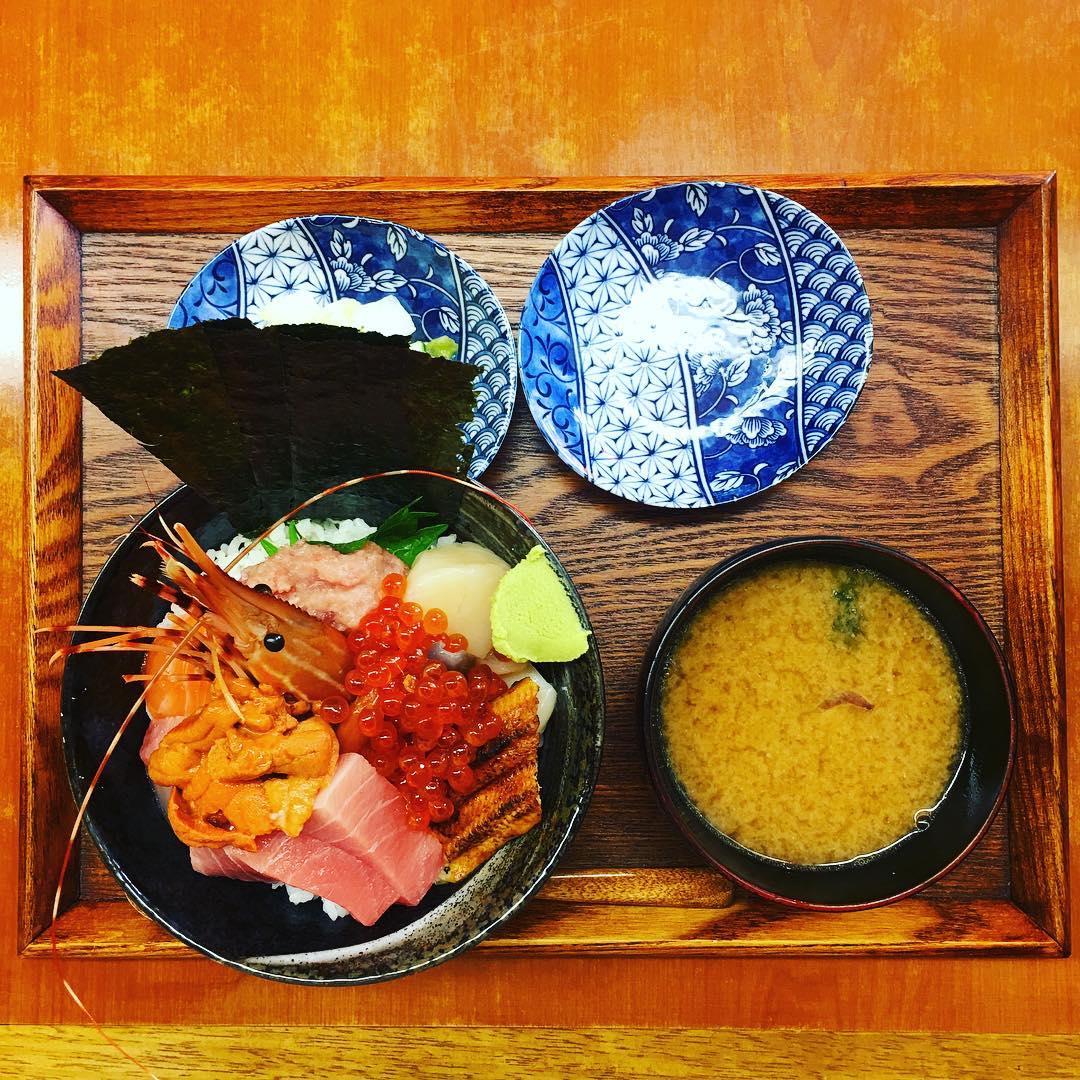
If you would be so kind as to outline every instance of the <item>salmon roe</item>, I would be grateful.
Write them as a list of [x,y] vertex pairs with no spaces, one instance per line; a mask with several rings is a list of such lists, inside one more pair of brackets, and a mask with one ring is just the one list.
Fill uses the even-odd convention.
[[506,690],[505,682],[483,663],[475,666],[466,674],[449,668],[444,662],[427,655],[437,643],[449,655],[465,652],[468,643],[461,634],[447,634],[447,615],[442,611],[404,602],[405,578],[393,573],[382,580],[380,600],[347,637],[354,665],[345,678],[343,698],[328,699],[319,711],[328,722],[336,724],[342,752],[358,752],[402,791],[407,803],[409,825],[418,829],[449,820],[455,812],[454,796],[466,796],[479,786],[472,766],[478,749],[502,733],[502,721],[491,712],[490,702]]

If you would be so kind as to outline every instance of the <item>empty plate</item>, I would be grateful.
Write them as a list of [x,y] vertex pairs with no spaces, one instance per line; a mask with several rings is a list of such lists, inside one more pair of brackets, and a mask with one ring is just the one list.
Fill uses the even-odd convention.
[[813,213],[788,198],[750,186],[713,182],[673,184],[628,196],[593,214],[565,237],[547,259],[534,282],[521,318],[520,361],[523,385],[535,420],[559,458],[592,484],[628,499],[653,506],[688,508],[728,503],[763,491],[792,475],[827,444],[852,409],[869,371],[872,343],[870,305],[856,264],[836,233]]

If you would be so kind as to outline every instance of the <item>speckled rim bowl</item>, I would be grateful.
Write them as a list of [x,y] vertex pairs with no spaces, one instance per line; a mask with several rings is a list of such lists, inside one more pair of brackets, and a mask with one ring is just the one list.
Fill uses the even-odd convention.
[[[814,910],[852,910],[878,906],[909,896],[949,872],[976,846],[1002,803],[1014,753],[1016,704],[1012,681],[999,646],[981,616],[959,590],[929,566],[890,548],[868,541],[825,537],[786,540],[753,547],[725,560],[699,577],[672,606],[649,646],[642,674],[641,699],[645,746],[650,774],[663,805],[690,842],[714,865],[747,889],[783,904]],[[750,851],[708,823],[677,781],[664,742],[660,713],[661,689],[675,648],[695,616],[728,584],[764,567],[806,558],[839,562],[870,569],[903,589],[933,616],[954,649],[967,701],[967,738],[954,775],[925,828],[878,852],[837,864],[794,865]]]
[[[234,968],[280,981],[334,985],[374,983],[424,969],[467,950],[511,917],[541,886],[575,833],[586,811],[599,767],[603,735],[604,703],[600,657],[593,637],[588,652],[573,663],[542,666],[545,675],[560,689],[560,702],[546,730],[538,762],[544,814],[539,825],[506,846],[460,886],[436,885],[416,908],[394,906],[370,929],[349,918],[330,921],[318,902],[290,905],[283,889],[196,874],[189,865],[188,850],[174,837],[137,754],[148,723],[141,711],[120,742],[91,801],[85,823],[103,858],[134,904],[182,942]],[[460,537],[486,544],[513,565],[538,543],[554,556],[538,534],[520,515],[475,488],[463,488],[445,479],[411,476],[364,483],[339,505],[319,504],[312,516],[364,516],[375,522],[419,494]],[[207,548],[220,544],[237,532],[226,519],[188,488],[179,488],[143,519],[118,547],[98,576],[80,615],[83,624],[153,625],[164,615],[165,603],[127,581],[132,572],[156,576],[156,556],[142,546],[146,531],[161,533],[160,517],[170,524],[183,520]],[[130,654],[90,654],[69,658],[63,678],[61,723],[64,749],[74,795],[78,801],[136,693],[119,676],[138,669],[140,657]],[[588,618],[568,575],[554,562],[586,626]]]

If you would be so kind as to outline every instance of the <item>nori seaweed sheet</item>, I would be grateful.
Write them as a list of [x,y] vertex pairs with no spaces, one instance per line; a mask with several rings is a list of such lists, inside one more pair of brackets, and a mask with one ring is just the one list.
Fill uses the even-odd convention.
[[[477,368],[409,350],[406,338],[389,338],[375,334],[357,335],[364,347],[353,350],[326,349],[326,343],[308,327],[299,335],[294,327],[281,327],[292,428],[291,444],[294,487],[312,492],[360,474],[399,468],[423,468],[454,475],[466,475],[472,452],[457,426],[471,418],[474,400],[472,384]],[[468,411],[447,409],[448,402],[469,399]],[[407,382],[403,385],[403,364],[408,370]]]
[[[242,532],[259,528],[325,488],[360,475],[401,468],[420,468],[465,477],[473,454],[461,431],[475,410],[475,365],[426,355],[408,348],[408,340],[318,324],[257,328],[245,319],[228,319],[145,335],[82,366],[55,373],[141,442],[172,471],[227,514]],[[334,504],[319,504],[316,512],[324,517]]]
[[244,440],[217,365],[213,347],[201,323],[180,331],[157,331],[104,351],[97,360],[54,373],[140,442],[168,468],[216,505],[230,508],[251,501],[257,489]]
[[292,475],[288,431],[282,431],[281,418],[289,419],[285,389],[283,361],[277,335],[263,333],[246,319],[209,320],[202,325],[214,351],[224,386],[241,431],[246,455],[250,461],[255,487],[272,521],[274,508],[287,502],[292,494]]

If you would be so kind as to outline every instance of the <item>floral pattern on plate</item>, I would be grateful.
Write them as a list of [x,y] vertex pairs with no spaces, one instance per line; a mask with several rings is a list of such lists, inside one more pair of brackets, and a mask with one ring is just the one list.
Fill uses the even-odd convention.
[[469,475],[476,479],[488,468],[506,434],[516,393],[517,371],[512,331],[500,304],[480,275],[441,243],[412,228],[377,219],[328,215],[287,219],[246,234],[212,259],[193,277],[174,307],[168,327],[178,328],[208,319],[245,317],[258,324],[262,307],[283,292],[307,292],[329,303],[346,296],[363,302],[394,294],[408,310],[415,324],[414,340],[429,340],[448,335],[459,344],[458,358],[478,365],[476,412],[464,432],[476,449]]
[[790,199],[756,188],[711,181],[671,185],[629,196],[595,213],[566,236],[547,259],[532,287],[521,319],[520,360],[523,384],[535,421],[562,460],[591,483],[625,498],[650,505],[683,508],[727,503],[754,494],[786,479],[820,451],[842,424],[865,382],[873,352],[870,306],[858,269],[840,239],[821,219]]

